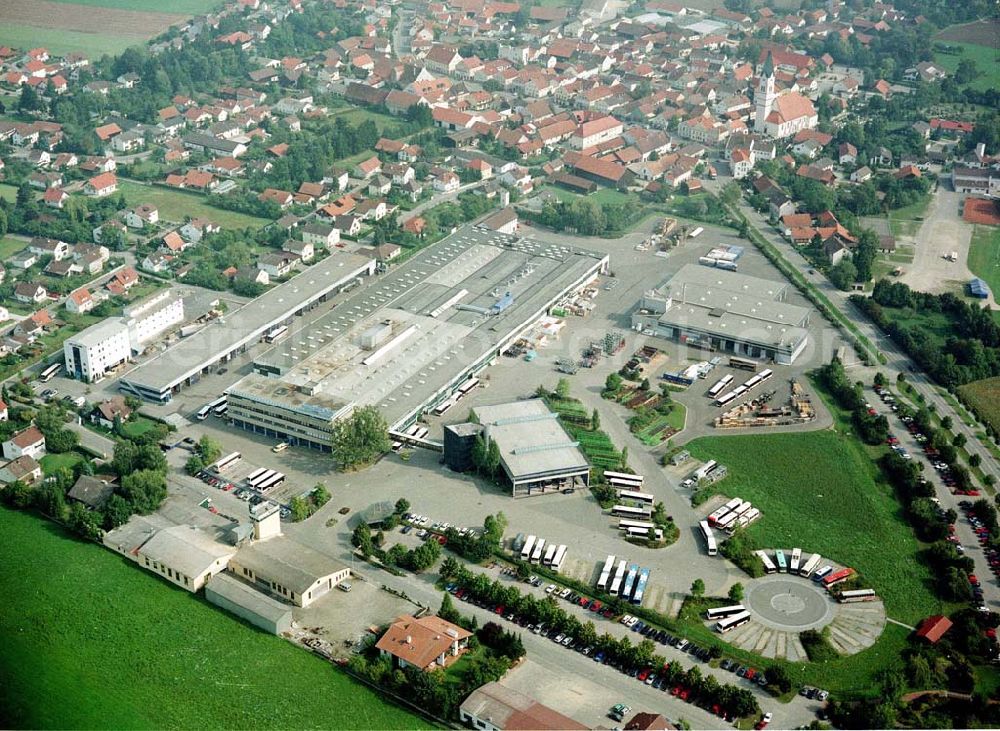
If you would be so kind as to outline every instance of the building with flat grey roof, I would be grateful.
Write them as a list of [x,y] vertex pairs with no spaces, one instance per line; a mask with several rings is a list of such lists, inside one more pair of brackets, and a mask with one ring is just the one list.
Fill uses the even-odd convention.
[[163,576],[173,583],[191,592],[197,592],[210,577],[224,571],[236,548],[220,543],[195,527],[180,525],[158,531],[138,548],[136,560],[139,565]]
[[120,388],[146,399],[165,403],[185,385],[193,383],[220,363],[224,363],[261,340],[268,331],[279,324],[290,324],[292,318],[350,286],[362,275],[372,275],[375,270],[375,259],[337,250],[324,260],[304,270],[286,282],[271,289],[243,306],[228,313],[203,329],[127,373],[119,381]]
[[513,496],[537,494],[576,486],[579,481],[584,486],[589,485],[590,466],[576,441],[571,438],[558,420],[558,415],[551,411],[541,398],[474,408],[474,418],[483,426],[485,438],[496,443],[500,453],[501,465],[511,484]]
[[632,327],[639,331],[703,349],[768,360],[781,364],[792,364],[808,344],[810,309],[786,303],[788,284],[690,263],[681,268],[661,290],[651,290],[644,294],[632,316]]
[[284,536],[254,542],[240,549],[230,561],[229,566],[232,573],[274,596],[301,607],[307,606],[350,576],[350,568],[335,559]]
[[495,359],[554,305],[590,282],[608,266],[608,256],[562,246],[546,244],[467,226],[356,290],[311,324],[291,331],[279,344],[254,359],[254,372],[230,388],[227,417],[238,427],[312,447],[327,448],[327,443],[316,440],[331,431],[333,421],[359,406],[376,405],[394,432],[403,429],[447,398],[462,384]]
[[221,573],[211,578],[205,587],[205,596],[208,601],[238,616],[265,631],[277,635],[291,630],[293,618],[291,607],[264,594],[248,584],[228,573]]

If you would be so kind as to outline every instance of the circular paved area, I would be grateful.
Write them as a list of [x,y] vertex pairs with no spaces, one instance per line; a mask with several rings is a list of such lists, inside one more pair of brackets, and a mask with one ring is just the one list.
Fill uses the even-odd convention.
[[748,590],[745,602],[758,621],[776,630],[799,632],[827,624],[833,617],[836,607],[835,602],[823,591],[810,582],[800,579],[781,576],[774,576],[756,580]]

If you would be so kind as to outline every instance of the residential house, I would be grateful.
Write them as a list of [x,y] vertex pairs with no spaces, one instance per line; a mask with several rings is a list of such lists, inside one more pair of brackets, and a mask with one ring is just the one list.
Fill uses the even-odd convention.
[[410,666],[428,672],[445,667],[459,658],[468,648],[468,640],[472,633],[459,626],[434,615],[427,615],[419,619],[405,614],[393,622],[377,642],[376,647],[383,657],[390,657],[394,667],[402,669]]
[[45,455],[45,437],[37,426],[32,425],[16,433],[2,443],[2,451],[4,458],[11,460],[19,457],[27,456],[37,460]]
[[133,411],[127,404],[124,396],[116,395],[95,405],[89,416],[90,421],[106,429],[113,429],[116,418],[124,423],[131,415]]
[[377,156],[373,156],[355,165],[353,172],[355,177],[362,180],[367,180],[381,171],[381,162]]
[[60,188],[53,187],[46,190],[42,198],[44,205],[51,208],[62,209],[70,196],[65,191]]
[[0,467],[0,484],[9,484],[16,481],[26,484],[31,484],[42,478],[42,470],[40,464],[32,457],[25,455],[12,460],[1,466]]
[[87,181],[84,186],[84,194],[97,197],[104,197],[112,194],[117,191],[118,182],[115,174],[110,172],[98,175]]
[[301,228],[303,241],[323,248],[329,248],[335,246],[340,240],[340,231],[332,224],[320,221],[312,221]]
[[15,299],[20,302],[32,304],[37,304],[47,299],[48,294],[45,288],[38,283],[18,282],[15,287],[14,294]]
[[81,475],[67,494],[67,498],[72,502],[80,503],[90,510],[98,511],[103,509],[110,498],[114,493],[115,487],[113,483],[95,476],[87,475]]
[[67,310],[76,314],[83,314],[93,309],[97,304],[90,291],[86,287],[70,293],[65,302],[65,306]]
[[258,268],[267,273],[270,278],[281,278],[291,273],[296,266],[298,259],[296,255],[285,252],[270,252],[261,256],[257,263]]
[[865,183],[873,177],[873,172],[868,166],[863,166],[850,174],[850,181],[856,183]]
[[304,263],[309,263],[315,257],[315,250],[313,244],[305,241],[301,241],[293,239],[287,239],[282,246],[282,250],[295,255]]
[[148,225],[156,224],[159,220],[158,210],[155,206],[148,204],[142,204],[127,211],[124,219],[127,226],[131,228],[141,229]]
[[33,237],[30,242],[28,247],[29,251],[41,257],[46,256],[51,257],[54,261],[59,261],[69,256],[71,250],[68,243],[54,239],[38,237]]
[[459,176],[452,172],[445,170],[434,177],[433,184],[434,190],[447,193],[456,191],[460,186],[461,182]]

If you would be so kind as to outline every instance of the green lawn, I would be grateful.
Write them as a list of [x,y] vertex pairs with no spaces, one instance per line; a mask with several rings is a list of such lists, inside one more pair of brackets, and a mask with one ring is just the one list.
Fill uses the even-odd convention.
[[142,416],[137,416],[135,420],[126,422],[122,426],[122,430],[129,438],[135,438],[140,436],[156,426],[157,422]]
[[890,211],[888,215],[890,231],[894,237],[914,237],[922,224],[922,219],[931,200],[931,195],[926,195],[920,201],[905,207]]
[[960,386],[958,390],[966,401],[975,405],[981,418],[995,427],[1000,429],[1000,376],[977,381]]
[[0,198],[10,201],[16,201],[17,187],[9,184],[0,183]]
[[19,569],[0,571],[0,593],[6,603],[0,617],[0,667],[5,680],[0,686],[0,725],[6,728],[150,728],[173,729],[216,728],[428,728],[424,721],[399,708],[311,654],[260,631],[100,547],[71,539],[58,527],[35,516],[0,508],[0,565]]
[[0,238],[0,261],[7,261],[10,257],[24,249],[28,242],[7,236]]
[[206,203],[204,197],[199,194],[157,186],[146,186],[130,181],[119,181],[119,190],[124,193],[130,206],[148,202],[158,207],[161,219],[180,223],[187,217],[205,217],[226,228],[259,228],[271,222],[267,219],[256,217],[211,206]]
[[72,469],[74,465],[83,460],[83,456],[76,452],[67,452],[58,454],[48,454],[41,458],[40,463],[44,474],[48,476],[52,474],[57,470],[63,468]]
[[369,120],[373,121],[377,126],[381,135],[389,137],[395,137],[398,129],[398,119],[386,114],[384,114],[367,109],[355,108],[346,108],[344,111],[336,110],[330,115],[339,119],[343,119],[352,125],[356,125]]
[[967,262],[969,269],[978,277],[985,281],[995,296],[1000,292],[1000,227],[977,225],[974,230]]
[[119,54],[130,46],[143,45],[146,41],[146,36],[142,35],[113,32],[98,34],[53,28],[5,23],[0,23],[0,44],[23,48],[42,46],[57,54],[80,52],[97,59],[106,54],[112,55]]
[[971,88],[981,90],[987,90],[1000,87],[1000,69],[999,58],[997,49],[982,45],[952,41],[938,41],[952,47],[960,48],[960,54],[934,53],[934,62],[941,65],[947,72],[954,73],[962,59],[970,59],[975,63],[978,73],[975,79],[967,85]]
[[912,625],[927,615],[947,608],[930,591],[931,574],[918,557],[920,546],[903,517],[901,508],[887,485],[876,482],[872,455],[851,436],[829,430],[813,432],[700,438],[685,446],[696,459],[714,459],[728,467],[729,476],[718,485],[721,492],[749,500],[764,513],[762,519],[748,530],[762,547],[801,547],[804,552],[817,552],[839,563],[853,567],[866,577],[884,600],[889,616]]
[[585,196],[555,185],[545,186],[544,190],[550,191],[559,200],[571,203],[581,198],[585,198],[599,204],[605,204],[633,202],[637,207],[643,205],[636,197],[611,188],[599,188],[594,192]]
[[157,3],[151,3],[147,0],[54,0],[58,2],[69,4],[102,7],[122,10],[147,11],[193,15],[204,13],[223,4],[218,0],[162,0]]

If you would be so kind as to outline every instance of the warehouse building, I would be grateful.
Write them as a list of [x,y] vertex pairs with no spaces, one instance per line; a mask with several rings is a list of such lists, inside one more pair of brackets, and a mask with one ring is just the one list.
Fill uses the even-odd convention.
[[101,381],[109,371],[127,362],[131,356],[131,351],[128,327],[120,318],[104,320],[67,339],[64,343],[65,372],[71,377],[91,383]]
[[228,564],[233,574],[276,597],[296,606],[307,607],[350,576],[350,568],[330,557],[284,536],[278,536],[265,540],[259,540],[240,549]]
[[296,444],[326,449],[333,422],[351,413],[357,406],[376,405],[393,431],[397,432],[442,402],[494,360],[553,306],[589,283],[608,266],[608,256],[556,245],[550,245],[468,226],[383,275],[370,286],[357,289],[308,326],[291,332],[278,345],[254,359],[254,372],[229,389],[228,418],[237,426]]
[[722,270],[690,264],[681,268],[661,290],[652,290],[645,293],[631,319],[633,329],[651,335],[661,337],[702,349],[773,361],[780,364],[792,364],[808,345],[809,309],[787,303],[788,284]]
[[502,468],[511,486],[513,497],[535,495],[589,484],[590,467],[577,442],[572,439],[559,422],[557,414],[553,413],[541,399],[527,400],[474,408],[474,418],[483,426],[485,438],[496,443],[500,453]]
[[516,731],[524,729],[532,729],[536,731],[546,731],[587,729],[588,727],[564,715],[526,695],[495,682],[490,682],[472,692],[460,706],[460,720],[469,727],[486,731]]
[[205,596],[208,601],[236,615],[257,627],[272,634],[278,635],[291,630],[293,618],[291,607],[264,594],[230,574],[223,573],[212,577],[205,587]]
[[336,250],[327,258],[223,317],[126,374],[119,381],[119,388],[149,400],[166,403],[184,386],[194,383],[218,365],[226,362],[260,341],[274,326],[290,323],[293,318],[353,286],[361,276],[374,274],[375,259]]

